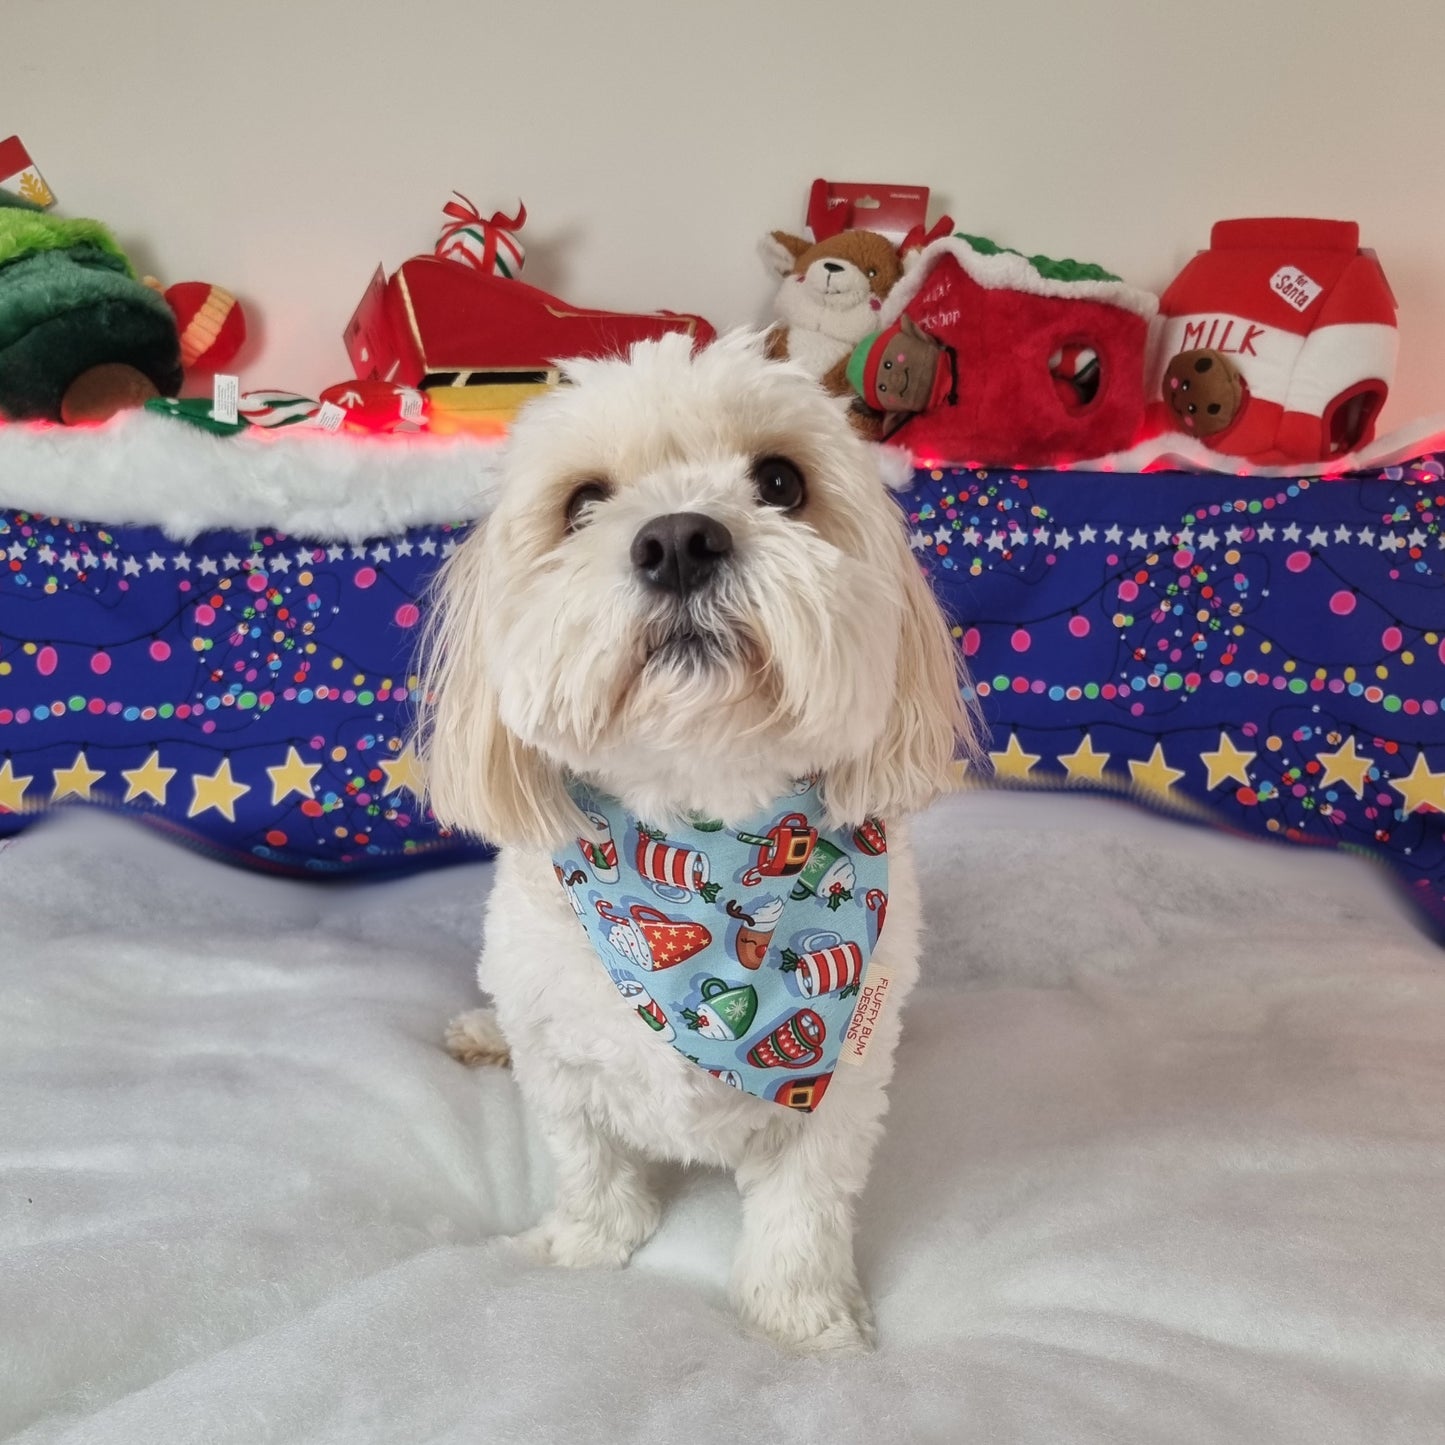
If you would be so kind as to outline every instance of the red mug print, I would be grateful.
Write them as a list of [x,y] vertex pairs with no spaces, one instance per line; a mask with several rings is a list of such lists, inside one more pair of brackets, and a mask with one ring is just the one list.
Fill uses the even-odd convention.
[[755,865],[742,874],[742,881],[745,887],[757,887],[764,878],[791,876],[801,871],[808,861],[817,842],[818,834],[803,813],[787,814],[762,836],[741,832],[736,834],[740,841],[758,846],[759,852]]
[[801,1009],[776,1028],[747,1053],[747,1061],[757,1067],[794,1069],[811,1067],[820,1061],[823,1055],[822,1044],[826,1036],[826,1029],[822,1019],[810,1009]]
[[607,900],[599,900],[596,905],[598,914],[612,926],[607,933],[607,941],[627,959],[638,967],[652,972],[677,965],[701,952],[712,943],[712,935],[703,925],[688,920],[674,921],[658,910],[642,904],[633,905],[629,910],[630,918],[616,914]]

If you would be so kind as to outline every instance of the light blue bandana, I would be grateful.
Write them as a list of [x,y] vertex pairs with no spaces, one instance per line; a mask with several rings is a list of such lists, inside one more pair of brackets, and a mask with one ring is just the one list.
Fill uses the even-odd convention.
[[705,819],[664,831],[649,827],[625,812],[618,801],[574,783],[571,795],[591,821],[600,842],[582,839],[553,855],[557,876],[602,965],[645,1025],[689,1059],[729,1085],[779,1104],[810,1112],[823,1097],[852,1022],[862,981],[886,914],[888,869],[884,828],[871,820],[855,830],[824,830],[816,782],[811,780],[739,830]]

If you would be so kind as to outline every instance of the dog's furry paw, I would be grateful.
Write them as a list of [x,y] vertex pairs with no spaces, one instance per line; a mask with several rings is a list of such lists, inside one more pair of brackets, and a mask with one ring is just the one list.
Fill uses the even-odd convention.
[[812,1355],[835,1355],[864,1353],[873,1350],[877,1338],[872,1312],[860,1289],[855,1286],[839,1292],[800,1292],[792,1295],[769,1290],[736,1299],[739,1315],[747,1326],[785,1348]]
[[549,1215],[533,1228],[514,1237],[514,1242],[533,1262],[571,1268],[619,1268],[627,1264],[635,1250],[651,1236],[657,1226],[659,1211],[654,1203],[644,1215],[619,1223],[617,1230],[604,1230],[593,1224],[558,1215]]
[[456,1016],[447,1025],[444,1038],[447,1051],[457,1060],[470,1067],[485,1065],[504,1067],[510,1065],[510,1048],[492,1009],[476,1009]]

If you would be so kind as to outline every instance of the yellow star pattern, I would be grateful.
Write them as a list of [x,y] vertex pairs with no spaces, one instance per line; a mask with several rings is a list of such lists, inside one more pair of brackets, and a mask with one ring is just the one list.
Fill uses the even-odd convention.
[[1105,752],[1095,752],[1090,736],[1086,735],[1073,753],[1060,755],[1058,760],[1066,767],[1068,781],[1085,781],[1098,782],[1102,781],[1105,767],[1111,755]]
[[1040,761],[1040,755],[1035,755],[1024,752],[1016,734],[1010,734],[1008,744],[1002,752],[992,751],[988,755],[993,762],[996,775],[1001,778],[1026,779],[1033,766]]
[[294,792],[308,798],[315,796],[312,781],[321,768],[321,763],[306,764],[302,759],[297,749],[293,746],[288,748],[285,764],[265,768],[272,784],[272,806],[278,805]]
[[121,771],[129,787],[122,802],[128,803],[147,795],[162,807],[166,802],[168,783],[178,770],[160,766],[158,751],[153,751],[141,767]]
[[1138,787],[1161,794],[1167,794],[1176,781],[1184,775],[1183,770],[1175,769],[1167,765],[1161,743],[1156,742],[1149,758],[1145,763],[1130,759],[1129,768],[1134,784]]
[[20,812],[22,805],[22,798],[32,780],[34,775],[19,775],[14,774],[11,760],[7,758],[0,768],[0,811]]
[[1445,770],[1437,773],[1428,768],[1423,749],[1417,756],[1411,773],[1401,778],[1391,780],[1389,786],[1400,794],[1404,801],[1405,811],[1407,815],[1427,805],[1445,813]]
[[1247,766],[1258,754],[1253,751],[1246,751],[1237,747],[1225,732],[1221,731],[1218,749],[1211,752],[1201,752],[1200,757],[1208,771],[1207,789],[1211,791],[1226,781],[1233,780],[1245,787],[1249,786]]
[[224,759],[213,775],[194,774],[192,779],[194,789],[193,798],[187,816],[193,818],[210,809],[218,811],[229,821],[235,822],[235,802],[251,790],[250,786],[236,782],[232,777],[229,759]]
[[74,796],[82,800],[88,800],[95,783],[105,776],[105,771],[91,769],[83,751],[78,753],[72,766],[53,770],[54,786],[52,801],[57,802],[69,796]]
[[419,798],[425,786],[420,762],[412,748],[408,746],[394,759],[382,759],[377,764],[386,773],[385,793],[389,794],[404,788]]
[[1356,739],[1352,734],[1343,745],[1333,753],[1319,752],[1316,759],[1325,767],[1318,787],[1326,787],[1333,782],[1342,782],[1353,790],[1357,798],[1363,797],[1368,770],[1378,761],[1373,757],[1360,755],[1356,750]]

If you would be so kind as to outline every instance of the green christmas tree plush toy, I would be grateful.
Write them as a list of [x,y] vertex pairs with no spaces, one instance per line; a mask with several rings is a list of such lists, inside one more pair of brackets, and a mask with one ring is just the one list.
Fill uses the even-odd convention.
[[176,320],[164,298],[141,282],[111,232],[96,220],[56,218],[0,190],[0,419],[98,420],[158,395],[174,396],[180,389],[183,371]]

